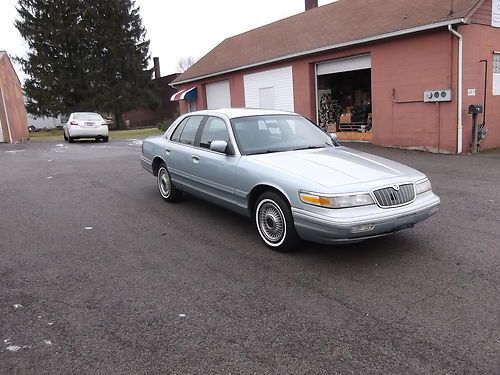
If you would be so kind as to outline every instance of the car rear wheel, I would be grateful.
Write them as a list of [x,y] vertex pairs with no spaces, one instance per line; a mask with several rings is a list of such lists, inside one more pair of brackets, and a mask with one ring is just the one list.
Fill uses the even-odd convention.
[[291,212],[288,204],[282,196],[274,192],[264,192],[257,200],[254,216],[258,232],[261,238],[267,246],[276,251],[283,252],[288,252],[293,250],[298,246],[300,239],[295,229]]
[[108,142],[109,138],[107,135],[106,137],[101,138],[103,139],[103,142]]
[[182,196],[182,191],[176,188],[172,181],[169,173],[165,164],[162,162],[158,171],[157,182],[159,191],[164,200],[170,203],[174,203],[179,202]]
[[74,143],[74,138],[68,135],[68,142],[70,143]]

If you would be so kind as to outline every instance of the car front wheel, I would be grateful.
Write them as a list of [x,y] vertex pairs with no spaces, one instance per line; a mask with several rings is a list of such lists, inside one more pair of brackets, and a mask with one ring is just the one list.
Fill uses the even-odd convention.
[[170,203],[174,203],[179,202],[182,196],[182,191],[176,188],[172,181],[169,173],[165,164],[162,162],[158,171],[157,182],[159,191],[164,200]]
[[282,196],[274,192],[265,192],[258,198],[255,209],[255,219],[258,232],[261,238],[267,246],[276,251],[287,252],[294,250],[298,246],[300,239],[295,229],[291,212],[288,204]]

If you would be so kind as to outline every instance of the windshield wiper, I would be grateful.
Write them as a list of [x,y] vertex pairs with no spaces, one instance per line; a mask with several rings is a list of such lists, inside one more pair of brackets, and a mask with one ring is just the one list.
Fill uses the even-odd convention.
[[320,145],[312,146],[308,146],[296,148],[293,149],[293,151],[301,150],[316,149],[322,148],[326,148],[326,144],[327,145],[325,142],[325,146],[318,146]]
[[259,151],[248,153],[246,154],[249,155],[254,155],[261,154],[274,153],[286,151],[288,150],[262,150],[264,151]]

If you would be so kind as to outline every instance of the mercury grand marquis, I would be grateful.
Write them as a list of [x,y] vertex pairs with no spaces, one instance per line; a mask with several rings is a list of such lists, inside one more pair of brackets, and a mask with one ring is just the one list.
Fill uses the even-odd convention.
[[262,241],[276,251],[290,251],[298,245],[301,239],[321,243],[354,242],[386,235],[411,227],[438,212],[440,200],[433,192],[429,180],[423,173],[399,163],[342,146],[337,142],[334,134],[326,134],[306,118],[294,113],[278,111],[251,109],[222,109],[193,112],[183,115],[176,120],[163,135],[146,139],[142,145],[141,165],[156,177],[159,192],[165,201],[171,203],[180,202],[183,191],[252,218]]

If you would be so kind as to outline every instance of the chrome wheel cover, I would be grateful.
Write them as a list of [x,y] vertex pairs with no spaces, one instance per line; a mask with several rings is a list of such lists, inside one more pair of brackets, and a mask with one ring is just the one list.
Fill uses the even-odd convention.
[[171,184],[170,177],[168,174],[167,170],[163,167],[159,169],[158,176],[158,185],[160,193],[162,197],[167,198],[170,196],[171,190]]
[[259,204],[257,208],[256,219],[259,232],[264,241],[271,246],[279,246],[284,241],[286,234],[286,223],[284,215],[280,207],[272,200],[268,199],[264,199]]

